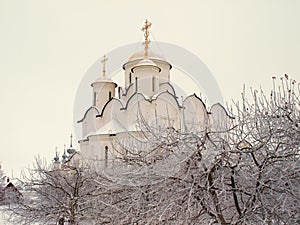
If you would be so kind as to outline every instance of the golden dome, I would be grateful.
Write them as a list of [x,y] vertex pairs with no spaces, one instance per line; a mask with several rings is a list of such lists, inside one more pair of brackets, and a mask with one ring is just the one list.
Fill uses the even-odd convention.
[[161,69],[151,60],[147,58],[148,59],[142,59],[137,65],[132,68],[132,72],[135,68],[140,67],[147,66],[151,66],[157,68],[160,73]]
[[[141,60],[144,59],[144,51],[140,51],[142,52],[137,52],[130,56],[128,60],[129,61]],[[149,50],[148,57],[150,59],[162,60],[165,61],[165,58],[161,55],[157,53],[154,53],[150,51]]]
[[152,60],[148,59],[144,59],[140,61],[136,66],[152,66],[157,67],[157,66]]
[[117,85],[113,80],[112,82],[111,78],[107,78],[106,76],[101,76],[103,77],[99,77],[91,84],[92,88],[96,83],[112,83],[116,86],[114,87],[117,87]]

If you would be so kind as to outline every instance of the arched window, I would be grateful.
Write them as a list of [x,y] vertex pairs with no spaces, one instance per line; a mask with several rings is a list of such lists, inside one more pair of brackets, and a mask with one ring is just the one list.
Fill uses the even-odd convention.
[[112,94],[110,90],[109,92],[109,100],[111,100],[112,96]]
[[133,83],[132,82],[132,73],[130,71],[129,76],[129,84]]

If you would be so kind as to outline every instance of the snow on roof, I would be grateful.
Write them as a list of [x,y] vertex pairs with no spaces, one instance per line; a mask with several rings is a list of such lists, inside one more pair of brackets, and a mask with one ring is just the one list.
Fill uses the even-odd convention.
[[98,135],[99,134],[114,134],[122,132],[125,132],[126,130],[126,129],[118,120],[114,119],[111,120],[106,124],[102,127],[98,129],[95,133]]

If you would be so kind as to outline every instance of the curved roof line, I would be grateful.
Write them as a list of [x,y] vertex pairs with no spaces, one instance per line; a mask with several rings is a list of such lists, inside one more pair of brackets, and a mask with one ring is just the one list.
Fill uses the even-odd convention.
[[151,101],[157,100],[160,95],[164,94],[168,94],[172,96],[176,102],[178,107],[181,108],[183,107],[181,105],[180,107],[178,100],[177,101],[178,98],[167,90],[166,90],[162,92],[161,92],[157,95],[155,99],[154,99]]
[[122,107],[121,106],[121,110],[123,108],[123,104],[119,99],[115,98],[111,98],[110,100],[106,102],[102,109],[101,114],[100,112],[97,116],[96,114],[96,117],[102,117],[104,114],[104,112],[108,104],[114,100],[115,100],[120,103]]
[[[157,59],[150,57],[149,58],[149,59],[155,62],[161,62],[169,65],[169,69],[172,69],[172,65],[167,61]],[[123,64],[122,68],[124,69],[122,70],[125,70],[125,66],[129,63],[137,62],[137,63],[141,61],[141,59],[134,59],[136,60],[128,61],[127,62]]]
[[166,93],[167,94],[171,95],[174,99],[177,104],[178,107],[181,108],[182,108],[179,104],[177,100],[177,97],[175,96],[167,90],[160,93],[155,97],[157,98],[150,99],[152,98],[148,98],[143,94],[139,92],[134,92],[127,101],[125,107],[123,104],[119,99],[115,98],[110,99],[104,106],[100,114],[99,112],[97,116],[96,114],[96,117],[102,117],[104,114],[106,108],[109,103],[113,100],[115,100],[119,102],[121,106],[120,110],[127,110],[128,106],[130,102],[134,97],[138,95],[142,96],[144,100],[149,102],[150,103],[151,103],[159,98],[159,96]]
[[125,93],[123,93],[123,96],[127,96],[128,92],[131,87],[133,87],[134,83],[131,83],[128,87],[127,89],[125,86]]
[[88,108],[84,115],[82,119],[76,122],[78,123],[82,122],[85,118],[87,114],[91,109],[95,109],[99,115],[99,111],[97,107],[93,106],[92,106]]
[[136,92],[128,99],[126,104],[125,107],[122,108],[122,110],[127,110],[127,108],[132,98],[137,95],[141,95],[142,96],[144,100],[148,101],[149,103],[153,103],[152,102],[157,100],[158,99],[160,95],[165,94],[165,93],[171,95],[174,99],[176,102],[178,107],[181,108],[183,107],[181,106],[180,106],[176,96],[175,96],[167,90],[162,92],[161,92],[154,98],[145,98],[147,97],[143,94],[139,92]]
[[216,106],[219,105],[225,112],[227,116],[231,119],[235,119],[235,117],[229,115],[227,111],[224,106],[219,103],[216,103],[212,105],[211,109]]
[[173,95],[177,98],[175,94],[176,94],[176,92],[173,86],[170,82],[167,81],[167,82],[160,83],[159,86],[161,86],[165,84],[168,84],[172,89],[174,94]]
[[161,72],[161,68],[155,65],[148,65],[138,64],[136,65],[131,68],[131,72],[134,73],[134,70],[138,67],[142,68],[143,67],[150,67],[155,68],[159,70],[159,72]]
[[145,100],[149,102],[152,102],[150,100],[146,99],[145,95],[141,94],[143,93],[138,92],[134,92],[129,98],[126,103],[125,107],[122,108],[122,110],[126,110],[129,104],[129,103],[133,97],[137,95],[141,95],[144,99]]
[[206,105],[202,100],[200,97],[198,97],[195,93],[193,94],[192,94],[186,97],[183,102],[183,107],[185,103],[185,101],[189,98],[194,97],[200,101],[203,105],[207,114],[210,114],[210,112],[208,112]]

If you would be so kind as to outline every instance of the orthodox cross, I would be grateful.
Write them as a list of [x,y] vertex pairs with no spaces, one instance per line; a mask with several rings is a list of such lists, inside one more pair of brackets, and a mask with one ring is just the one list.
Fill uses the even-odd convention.
[[144,44],[144,50],[145,50],[144,54],[144,58],[148,58],[148,49],[150,41],[148,38],[149,36],[149,30],[152,24],[147,20],[146,19],[145,24],[142,28],[141,30],[144,32],[145,41]]
[[104,55],[101,61],[102,65],[103,65],[102,74],[103,78],[106,74],[105,65],[106,65],[106,61],[108,61],[108,60],[105,55]]

